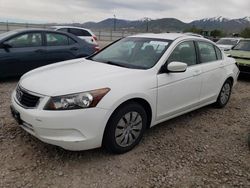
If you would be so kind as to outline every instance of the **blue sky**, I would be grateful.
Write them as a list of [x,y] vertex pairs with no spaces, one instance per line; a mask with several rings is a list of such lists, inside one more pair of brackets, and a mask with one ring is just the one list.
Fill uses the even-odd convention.
[[51,22],[67,23],[76,22],[99,21],[111,17],[115,14],[117,18],[123,19],[136,20],[146,17],[153,19],[169,17],[173,17],[181,20],[185,22],[189,22],[196,19],[201,19],[203,18],[221,16],[231,18],[238,18],[248,16],[250,16],[250,0],[166,0],[168,1],[160,0],[128,0],[124,1],[120,0],[0,0],[0,20],[15,20],[33,22],[40,22],[44,23]]

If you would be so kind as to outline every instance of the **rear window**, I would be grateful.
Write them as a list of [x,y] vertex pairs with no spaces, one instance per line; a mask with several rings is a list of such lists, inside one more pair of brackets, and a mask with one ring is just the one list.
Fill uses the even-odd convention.
[[75,42],[74,40],[65,35],[56,33],[47,33],[46,36],[47,46],[64,46],[74,44]]
[[77,36],[92,36],[88,31],[81,29],[69,28],[69,33],[73,34]]
[[201,41],[197,42],[199,51],[200,53],[200,59],[202,63],[212,62],[217,60],[217,56],[215,50],[214,45],[211,44],[206,42],[199,42]]

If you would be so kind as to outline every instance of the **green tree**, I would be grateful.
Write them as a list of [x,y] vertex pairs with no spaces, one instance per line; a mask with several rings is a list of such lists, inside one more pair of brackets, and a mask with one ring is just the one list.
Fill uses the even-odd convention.
[[218,37],[223,37],[224,35],[222,31],[217,29],[211,31],[211,36],[215,38]]
[[250,28],[245,28],[245,29],[241,31],[240,36],[246,38],[250,38]]
[[202,34],[202,31],[204,30],[194,27],[196,26],[192,26],[192,27],[185,30],[183,31],[185,32],[189,32],[193,33]]

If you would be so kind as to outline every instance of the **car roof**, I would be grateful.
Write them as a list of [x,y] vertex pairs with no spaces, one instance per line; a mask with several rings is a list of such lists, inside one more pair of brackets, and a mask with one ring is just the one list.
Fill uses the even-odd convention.
[[193,38],[198,39],[207,40],[207,39],[200,37],[196,36],[183,33],[161,33],[157,34],[153,33],[148,33],[144,34],[139,34],[131,36],[129,37],[139,37],[148,38],[161,39],[172,40],[176,40],[178,38],[191,38],[189,39]]
[[67,33],[59,31],[55,31],[50,29],[36,28],[29,28],[25,29],[18,29],[11,31],[11,34],[3,37],[4,38],[0,38],[0,41],[5,40],[19,34],[22,34],[28,32],[51,32],[55,33],[62,34],[69,36],[75,40],[79,42],[80,42],[84,41],[80,39],[74,35],[70,33]]
[[90,30],[82,27],[68,26],[51,26],[51,28],[61,29],[62,28],[69,28],[80,29],[90,31]]
[[236,40],[240,40],[244,38],[238,37],[224,37],[219,39],[223,39]]
[[32,31],[30,32],[35,31],[46,31],[51,32],[52,30],[51,29],[41,28],[26,28],[24,29],[19,29],[13,30],[14,32],[19,33],[23,32],[27,32]]

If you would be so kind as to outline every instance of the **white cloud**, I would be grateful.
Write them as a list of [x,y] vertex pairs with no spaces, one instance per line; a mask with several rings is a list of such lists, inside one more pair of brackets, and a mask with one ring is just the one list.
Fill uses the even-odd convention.
[[153,19],[157,18],[172,17],[179,19],[186,22],[207,17],[222,16],[232,18],[237,18],[247,16],[249,16],[250,0],[181,0],[164,1],[160,0],[128,0],[124,1],[116,0],[0,0],[0,18],[13,19],[20,19],[47,22],[75,22],[98,21],[109,17],[113,17],[114,13],[118,18],[125,19],[136,20],[146,16]]

